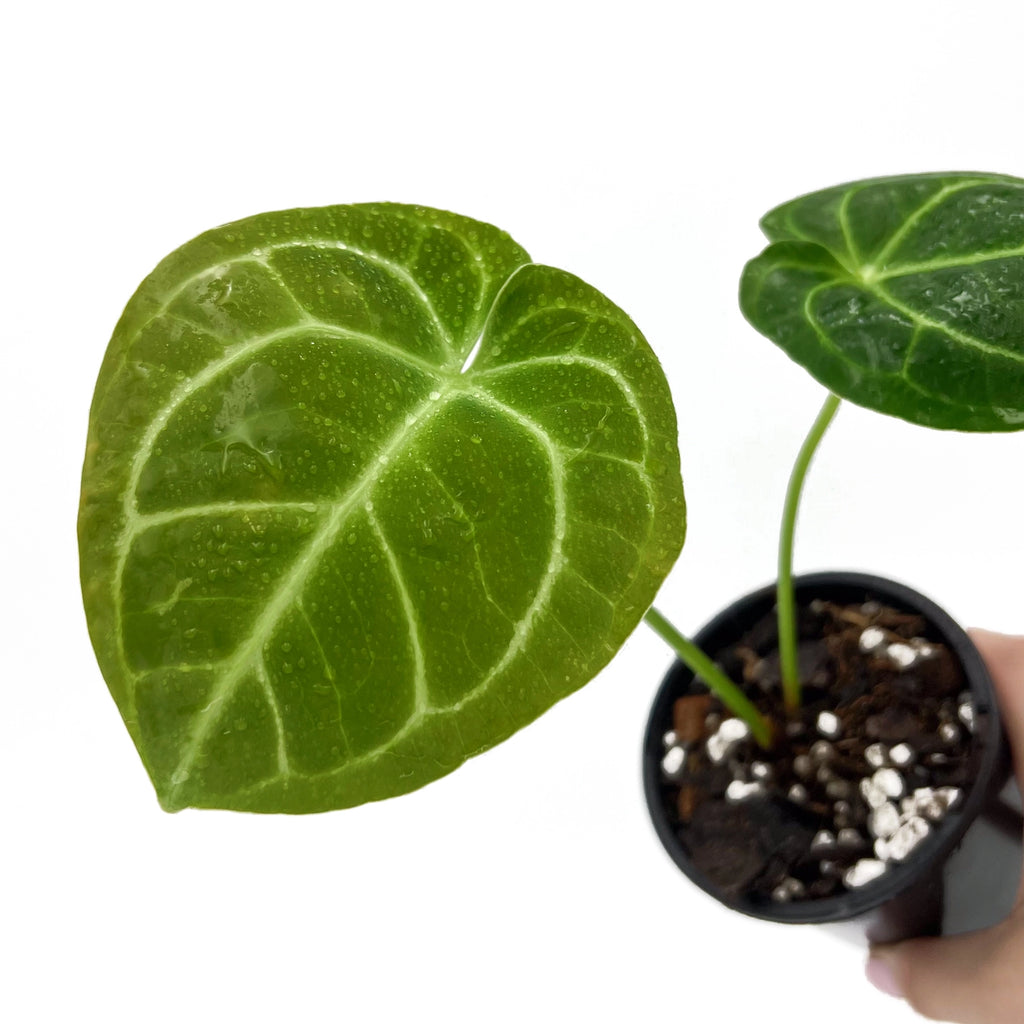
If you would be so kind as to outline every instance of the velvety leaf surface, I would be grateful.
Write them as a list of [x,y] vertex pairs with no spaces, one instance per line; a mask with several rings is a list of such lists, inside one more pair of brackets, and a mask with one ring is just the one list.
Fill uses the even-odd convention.
[[856,403],[927,426],[975,431],[1004,431],[1024,428],[1024,180],[987,174],[951,173],[868,179],[813,193],[777,207],[765,216],[761,226],[772,244],[746,266],[741,283],[740,304],[748,320],[833,392]]
[[201,806],[298,813],[348,806],[416,789],[497,743],[594,676],[635,627],[682,547],[684,516],[673,405],[657,360],[628,316],[569,273],[529,263],[526,252],[496,228],[435,210],[384,204],[269,213],[213,230],[172,253],[142,284],[114,330],[92,405],[79,523],[82,586],[90,630],[102,671],[166,809]]

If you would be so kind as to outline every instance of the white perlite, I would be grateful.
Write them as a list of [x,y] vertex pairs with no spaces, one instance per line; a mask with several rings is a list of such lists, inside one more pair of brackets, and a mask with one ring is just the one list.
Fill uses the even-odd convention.
[[786,877],[772,892],[771,896],[774,902],[787,902],[794,898],[802,898],[805,894],[805,885],[798,879],[790,877]]
[[886,870],[886,864],[879,860],[867,858],[860,860],[843,874],[843,882],[849,888],[859,888],[880,877]]
[[744,782],[740,780],[733,780],[726,789],[725,798],[728,803],[735,804],[766,794],[764,786],[758,782]]
[[885,766],[888,762],[888,752],[886,747],[881,743],[872,743],[865,750],[865,758],[867,762],[871,767],[878,768]]
[[824,849],[830,849],[835,847],[836,843],[836,838],[831,831],[823,829],[816,833],[812,841],[810,848],[812,852],[818,852]]
[[877,838],[886,839],[896,833],[900,826],[900,814],[894,804],[887,802],[881,806],[876,808],[871,812],[868,823],[870,833]]
[[842,830],[852,825],[852,808],[849,802],[845,800],[837,800],[833,805],[833,812],[835,824]]
[[741,742],[747,739],[750,734],[749,727],[742,720],[733,718],[723,720],[716,732],[707,740],[706,747],[709,758],[714,764],[719,764],[725,761]]
[[764,762],[756,761],[751,763],[750,768],[750,773],[752,778],[759,781],[769,781],[773,776],[773,771],[770,765]]
[[882,850],[876,842],[875,852],[886,860],[902,862],[908,857],[927,836],[930,831],[930,825],[922,817],[911,817],[902,824],[891,837],[884,839]]
[[889,760],[895,767],[907,767],[916,759],[916,751],[906,743],[899,743],[891,748],[888,753]]
[[961,733],[959,728],[954,722],[943,722],[938,729],[938,735],[941,741],[950,746],[954,746],[959,742]]
[[809,750],[809,757],[816,763],[820,764],[830,760],[834,757],[835,752],[832,744],[824,740],[819,740],[812,744]]
[[678,740],[677,733],[673,730],[665,732],[662,738],[662,741],[665,748],[670,748],[676,745]]
[[862,779],[859,786],[861,795],[869,808],[874,809],[881,807],[888,802],[888,796],[881,788],[877,786],[873,779]]
[[886,654],[890,661],[900,669],[905,669],[911,667],[918,659],[919,655],[918,650],[907,644],[895,642],[887,647]]
[[885,632],[878,627],[866,627],[861,634],[859,642],[860,648],[864,653],[870,653],[875,651],[885,644]]
[[973,733],[975,726],[975,710],[972,699],[968,697],[958,706],[958,716],[960,720],[969,732]]
[[828,739],[835,740],[841,735],[841,725],[839,719],[834,713],[828,712],[822,712],[817,716],[816,726],[818,733]]
[[901,810],[905,816],[919,815],[935,823],[943,819],[948,812],[956,806],[962,794],[961,788],[953,787],[923,787],[913,791],[910,795],[901,801]]
[[905,792],[905,785],[902,776],[892,768],[880,768],[874,774],[871,781],[876,788],[885,794],[887,798],[896,799],[902,796]]
[[865,841],[858,829],[848,827],[840,829],[837,835],[837,844],[842,848],[853,849],[863,845]]
[[803,804],[807,802],[809,794],[807,790],[802,784],[796,783],[791,786],[787,794],[790,801],[797,804]]
[[672,746],[663,757],[661,764],[662,771],[665,776],[671,779],[675,778],[682,772],[685,767],[686,761],[686,751],[680,746]]

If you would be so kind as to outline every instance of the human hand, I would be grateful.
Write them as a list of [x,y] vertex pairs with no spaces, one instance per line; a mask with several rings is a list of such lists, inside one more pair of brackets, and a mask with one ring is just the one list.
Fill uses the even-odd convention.
[[[918,939],[872,948],[867,967],[867,978],[884,993],[903,998],[925,1018],[963,1024],[1021,1024],[1024,1020],[1024,878],[1013,910],[1008,918],[992,928],[951,937]],[[981,630],[970,632],[992,675],[1007,736],[1011,746],[1017,778],[1024,790],[1024,636],[1013,637]]]

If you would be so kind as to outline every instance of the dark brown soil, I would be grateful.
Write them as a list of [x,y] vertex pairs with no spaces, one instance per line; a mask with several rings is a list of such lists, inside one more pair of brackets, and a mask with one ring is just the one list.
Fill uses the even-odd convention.
[[663,798],[693,863],[728,898],[744,897],[755,902],[828,897],[865,883],[850,873],[901,870],[903,854],[886,846],[893,834],[879,824],[879,768],[892,769],[884,781],[901,789],[887,798],[905,831],[928,832],[941,814],[932,807],[922,812],[924,794],[937,789],[950,796],[953,814],[975,769],[968,700],[959,664],[944,646],[926,638],[926,623],[919,617],[874,604],[843,606],[818,601],[799,611],[800,661],[804,703],[797,717],[787,718],[782,714],[775,616],[767,616],[731,648],[710,653],[773,723],[777,739],[771,750],[763,750],[751,739],[742,740],[716,764],[706,744],[729,714],[713,696],[697,691],[676,701],[664,744],[685,749],[684,768],[666,758]]

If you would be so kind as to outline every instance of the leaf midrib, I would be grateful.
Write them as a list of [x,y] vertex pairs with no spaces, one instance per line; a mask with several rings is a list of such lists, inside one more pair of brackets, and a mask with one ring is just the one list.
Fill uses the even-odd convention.
[[[468,704],[482,697],[491,685],[522,652],[530,636],[536,616],[544,611],[560,571],[567,565],[563,557],[563,539],[567,526],[566,498],[558,449],[545,429],[530,418],[481,389],[468,387],[465,392],[493,407],[516,421],[533,435],[547,452],[551,466],[554,512],[552,542],[545,574],[530,606],[520,618],[503,655],[489,670],[484,678],[469,692],[453,704],[440,707],[430,705],[418,706],[397,731],[386,741],[356,757],[348,760],[334,768],[302,776],[320,778],[334,776],[353,770],[380,757],[398,744],[426,718],[456,714]],[[285,775],[299,776],[289,768],[246,788],[245,793],[256,792],[272,784]]]
[[1024,245],[1006,249],[989,251],[969,256],[953,256],[912,263],[899,264],[876,273],[875,280],[885,280],[940,270],[977,266],[985,263],[1024,256]]
[[296,774],[288,765],[280,711],[263,666],[262,649],[289,606],[300,598],[306,579],[339,534],[353,508],[366,499],[393,456],[407,447],[417,432],[456,396],[466,393],[497,410],[531,433],[549,456],[553,499],[552,541],[545,573],[531,603],[517,623],[504,653],[478,685],[453,704],[435,708],[429,702],[416,618],[393,552],[378,523],[375,531],[386,555],[410,629],[410,643],[416,664],[416,706],[404,724],[384,743],[328,771],[316,773],[318,777],[349,770],[376,758],[397,744],[428,715],[453,714],[485,693],[493,681],[521,654],[530,637],[536,617],[546,608],[555,582],[564,565],[563,542],[568,525],[563,463],[559,452],[546,430],[527,416],[479,388],[462,386],[453,381],[446,393],[419,405],[413,425],[406,422],[394,434],[389,446],[334,510],[297,558],[234,655],[222,662],[220,675],[172,775],[172,786],[164,801],[170,807],[177,806],[176,795],[188,780],[198,755],[219,718],[219,714],[250,670],[255,668],[274,715],[278,737],[278,772],[273,778]]
[[[336,539],[353,508],[367,498],[395,455],[407,447],[415,436],[448,402],[454,389],[449,385],[448,393],[422,402],[402,423],[392,435],[388,443],[333,509],[275,588],[247,636],[240,642],[234,654],[223,662],[221,672],[212,690],[206,707],[200,712],[172,776],[172,785],[167,801],[173,805],[176,793],[188,779],[197,757],[219,716],[214,710],[228,701],[240,682],[253,667],[262,662],[262,649],[291,605],[300,597],[310,573],[320,564],[324,553]],[[268,699],[277,718],[279,746],[283,743],[283,727],[272,688],[268,687]]]
[[[219,359],[212,361],[200,372],[179,385],[149,423],[132,458],[122,500],[122,526],[114,547],[116,558],[113,581],[120,587],[133,542],[144,526],[144,514],[138,511],[138,489],[141,478],[159,437],[179,408],[192,396],[235,365],[251,357],[272,344],[309,331],[319,331],[329,336],[353,341],[390,357],[395,358],[430,376],[440,384],[445,378],[437,366],[426,362],[373,336],[350,330],[309,317],[301,322],[279,329],[234,345]],[[114,633],[118,656],[125,667],[129,664],[124,645],[123,615],[120,599],[114,599]],[[129,687],[129,699],[134,700],[133,689]]]

